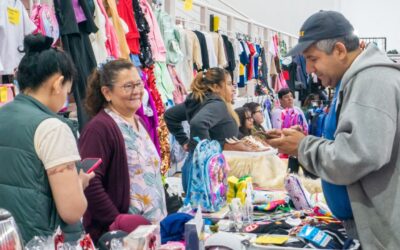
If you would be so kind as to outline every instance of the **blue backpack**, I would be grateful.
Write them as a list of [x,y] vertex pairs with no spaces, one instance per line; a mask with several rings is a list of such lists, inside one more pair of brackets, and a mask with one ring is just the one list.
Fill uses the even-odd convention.
[[227,170],[229,169],[220,145],[218,141],[205,139],[199,142],[196,147],[193,155],[192,164],[188,178],[189,179],[185,201],[185,205],[190,203],[193,208],[200,206],[203,212],[215,212],[220,210],[224,206],[226,201],[227,181]]

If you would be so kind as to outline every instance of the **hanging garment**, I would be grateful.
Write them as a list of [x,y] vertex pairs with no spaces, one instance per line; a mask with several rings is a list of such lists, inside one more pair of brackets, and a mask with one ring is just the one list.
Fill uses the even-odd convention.
[[170,153],[169,155],[170,150],[169,141],[169,133],[164,120],[163,117],[165,110],[164,106],[162,102],[161,97],[156,87],[156,80],[154,74],[154,65],[148,68],[144,68],[143,72],[146,73],[148,81],[147,81],[150,93],[154,101],[158,117],[159,123],[158,132],[158,136],[160,143],[161,160],[162,162],[161,167],[161,171],[163,175],[168,172],[170,159]]
[[[191,62],[193,59],[192,51],[189,52],[189,44],[188,37],[185,30],[181,28],[177,28],[176,32],[179,34],[179,46],[183,56],[181,61],[176,64],[175,67],[178,74],[182,80],[185,86],[190,85],[191,82],[193,77],[193,73],[188,70],[187,71],[188,67],[193,68],[193,62]],[[167,55],[168,57],[168,53],[167,51]]]
[[208,56],[209,60],[209,66],[210,68],[217,67],[218,65],[218,63],[216,55],[214,43],[211,34],[207,33],[208,32],[203,32],[204,35],[206,40]]
[[95,0],[94,2],[95,10],[94,15],[94,19],[95,25],[100,29],[95,33],[93,35],[93,33],[89,35],[89,36],[95,57],[97,62],[100,63],[105,62],[106,60],[109,56],[106,46],[107,41],[106,26],[106,18],[109,18],[105,16],[104,16],[101,10],[97,1],[98,0]]
[[76,22],[71,0],[56,0],[54,3],[55,10],[60,29],[60,33],[63,46],[63,49],[70,54],[73,61],[78,72],[76,79],[73,83],[72,89],[77,108],[79,126],[81,131],[88,119],[88,117],[83,107],[83,101],[86,95],[87,78],[97,65],[93,50],[89,38],[89,34],[97,32],[98,29],[95,25],[86,1],[80,0],[79,2],[86,16],[86,21],[79,23]]
[[32,7],[30,20],[31,19],[33,21],[37,28],[33,33],[35,34],[38,33],[53,38],[53,46],[58,41],[60,36],[59,32],[59,28],[55,14],[53,8],[47,4],[39,4],[37,3]]
[[169,72],[175,88],[173,92],[173,100],[175,104],[179,104],[183,102],[186,99],[187,93],[186,89],[183,83],[178,75],[174,66],[172,65],[168,65],[168,70]]
[[254,56],[254,78],[257,79],[259,78],[259,70],[260,62],[261,46],[259,44],[255,44],[255,50],[256,52]]
[[[223,43],[224,46],[226,50],[227,64],[226,69],[231,72],[234,72],[236,67],[236,60],[235,53],[233,45],[226,35],[222,35]],[[234,80],[234,77],[231,79]],[[235,82],[237,81],[232,81]]]
[[246,43],[248,47],[250,52],[249,59],[249,64],[247,66],[247,80],[249,80],[253,79],[254,73],[254,57],[256,53],[256,51],[253,44],[250,42],[246,42]]
[[180,47],[180,43],[181,37],[180,32],[178,31],[173,23],[169,14],[159,8],[154,11],[160,30],[164,42],[165,48],[167,51],[167,64],[171,64],[175,65],[183,60],[184,56]]
[[222,34],[215,33],[211,33],[211,37],[212,35],[215,51],[215,55],[216,53],[218,67],[224,68],[228,66],[228,64],[226,52],[226,48],[224,44],[224,41],[221,35]]
[[[202,59],[202,63],[203,65],[202,70],[211,68],[210,67],[209,60],[208,49],[206,41],[206,39],[203,33],[199,31],[193,31],[197,37],[200,44],[200,51]],[[200,70],[202,68],[197,68],[197,70]]]
[[155,62],[154,73],[156,80],[156,85],[161,97],[164,104],[168,103],[169,100],[173,101],[173,93],[175,89],[175,87],[172,81],[165,62]]
[[104,0],[104,3],[106,10],[108,9],[111,15],[113,27],[114,27],[117,37],[119,46],[120,53],[120,57],[125,59],[129,59],[129,57],[130,51],[128,46],[124,29],[119,15],[117,10],[116,1],[114,0]]
[[154,63],[149,37],[150,28],[148,23],[144,16],[144,13],[143,13],[139,3],[139,0],[132,0],[133,9],[137,27],[140,34],[140,51],[139,58],[144,68],[145,67],[151,67]]
[[137,27],[133,9],[132,0],[119,0],[118,5],[117,3],[117,8],[119,16],[123,19],[128,26],[129,28],[129,32],[125,35],[126,39],[129,49],[132,54],[139,54],[140,52],[140,45],[139,41],[140,35]]
[[120,58],[120,52],[117,35],[111,21],[109,19],[103,3],[103,0],[96,0],[96,1],[101,12],[105,18],[105,28],[106,38],[107,36],[106,44],[107,54],[112,57],[115,58]]
[[152,53],[153,59],[156,62],[166,62],[166,51],[165,47],[156,18],[148,1],[146,0],[139,0],[139,2],[140,6],[149,26],[150,30],[148,34],[150,44]]
[[238,83],[239,81],[239,75],[240,61],[240,57],[241,45],[238,39],[233,38],[229,38],[229,41],[232,43],[233,47],[235,62],[235,67],[233,73],[233,81],[234,83]]
[[[17,68],[23,56],[23,53],[18,52],[18,48],[23,48],[23,42],[24,36],[32,33],[36,28],[35,24],[31,20],[24,6],[20,0],[1,0],[0,3],[0,60],[3,68],[0,72],[0,75],[9,75],[14,74],[14,69]],[[16,11],[20,14],[14,16],[14,18],[8,18],[7,12],[9,8]]]
[[182,63],[183,64],[178,63],[176,67],[178,73],[181,77],[186,89],[190,89],[191,84],[193,80],[194,76],[193,72],[195,67],[197,70],[201,70],[203,68],[203,64],[201,50],[201,46],[196,34],[193,31],[180,29],[181,37],[185,43],[181,48],[185,48],[186,54],[184,51],[185,58]]
[[159,126],[159,123],[158,116],[155,104],[152,96],[151,95],[151,90],[149,87],[148,83],[147,74],[143,73],[142,75],[142,79],[144,82],[145,86],[145,93],[143,99],[143,103],[141,107],[137,110],[136,114],[141,117],[142,120],[156,148],[159,155],[161,156],[160,145],[160,141],[159,139],[157,130]]

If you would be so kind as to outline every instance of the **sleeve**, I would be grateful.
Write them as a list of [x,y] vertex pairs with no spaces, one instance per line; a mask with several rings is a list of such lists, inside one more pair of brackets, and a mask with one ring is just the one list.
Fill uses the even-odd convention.
[[39,158],[43,163],[46,170],[56,167],[60,165],[72,162],[78,161],[81,159],[78,151],[77,144],[74,137],[72,132],[68,125],[56,118],[49,118],[40,123],[35,132],[34,139],[34,144],[35,150]]
[[223,67],[224,69],[228,64],[228,63],[226,59],[225,48],[222,36],[220,35],[218,35],[218,65]]
[[282,128],[282,124],[281,115],[282,111],[278,108],[274,109],[271,115],[272,128],[273,127],[275,129],[280,129]]
[[180,145],[183,145],[189,142],[189,139],[187,134],[186,134],[182,125],[182,122],[187,120],[186,113],[186,108],[184,103],[182,103],[170,108],[165,112],[164,117],[167,127],[171,134],[175,136],[176,140],[178,141]]
[[90,181],[90,185],[85,190],[85,194],[88,201],[88,209],[93,219],[107,226],[111,224],[119,214],[119,210],[115,206],[106,192],[103,184],[105,181],[105,177],[111,165],[111,157],[112,147],[111,143],[106,140],[105,136],[93,128],[88,127],[83,133],[79,140],[79,148],[82,158],[91,158],[89,157],[101,158],[103,162],[101,167],[97,168],[95,171],[95,177]]
[[196,65],[198,70],[203,68],[203,63],[201,55],[202,51],[201,50],[200,43],[197,37],[195,36],[193,36],[192,39],[194,39],[193,44],[193,61]]
[[[198,137],[200,140],[205,139],[210,139],[209,130],[217,124],[223,119],[225,118],[225,115],[229,115],[225,103],[222,101],[214,101],[204,105],[198,112],[191,120],[189,124],[190,126],[190,131],[191,135],[190,136],[191,140],[194,138]],[[191,141],[190,145],[192,146],[198,143]]]
[[303,110],[297,107],[296,107],[302,118],[303,124],[303,130],[307,135],[308,133],[308,123],[304,113]]
[[24,30],[24,35],[28,35],[35,31],[37,27],[36,26],[32,20],[30,18],[27,11],[26,10],[22,4],[21,3],[22,7],[21,10],[22,10]]
[[385,77],[379,74],[377,79],[368,75],[370,77],[363,80],[368,82],[368,89],[359,84],[352,83],[353,87],[350,98],[342,108],[335,136],[335,140],[330,140],[309,136],[305,137],[300,143],[299,148],[299,160],[306,169],[316,174],[328,182],[340,185],[349,185],[359,180],[369,174],[378,170],[390,162],[392,155],[392,149],[395,143],[396,133],[398,126],[396,121],[397,117],[393,117],[389,114],[398,114],[398,105],[396,104],[398,97],[397,86],[391,89],[384,87],[390,84],[394,79],[389,80],[385,83]]

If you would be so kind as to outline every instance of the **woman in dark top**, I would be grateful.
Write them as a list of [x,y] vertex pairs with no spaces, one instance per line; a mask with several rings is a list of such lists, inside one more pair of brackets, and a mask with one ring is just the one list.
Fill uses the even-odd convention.
[[[184,149],[190,152],[186,162],[191,161],[192,155],[197,143],[193,138],[217,140],[221,145],[224,148],[226,138],[238,137],[238,130],[239,120],[237,115],[234,111],[231,104],[234,94],[234,90],[231,77],[228,71],[220,68],[212,68],[203,72],[199,72],[192,83],[191,88],[192,93],[188,96],[184,103],[175,106],[166,111],[164,117],[169,131],[173,134]],[[188,164],[185,163],[182,169],[182,179],[184,190],[186,191],[188,181],[187,177],[189,173]],[[182,125],[182,121],[188,121],[190,126],[190,135],[186,134]]]
[[252,114],[251,113],[249,109],[245,107],[241,107],[234,110],[238,114],[240,122],[239,132],[238,139],[242,139],[243,137],[250,136],[254,127]]

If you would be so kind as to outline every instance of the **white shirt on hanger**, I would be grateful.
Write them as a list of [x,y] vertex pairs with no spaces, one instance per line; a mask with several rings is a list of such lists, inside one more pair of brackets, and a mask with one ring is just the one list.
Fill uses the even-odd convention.
[[94,21],[99,30],[95,33],[93,33],[89,35],[94,54],[96,59],[97,63],[100,63],[105,62],[108,56],[107,47],[106,49],[107,36],[105,27],[106,25],[106,18],[101,11],[97,1],[94,1],[95,10],[94,15]]
[[209,63],[210,68],[217,67],[218,65],[218,63],[215,50],[213,39],[211,35],[207,32],[201,32],[205,35],[206,43],[208,51]]
[[0,61],[3,62],[2,69],[0,69],[0,75],[6,75],[13,74],[15,69],[19,64],[24,54],[19,52],[18,49],[23,49],[23,42],[24,36],[32,33],[36,29],[36,25],[31,20],[24,6],[20,0],[1,0],[0,3]]

